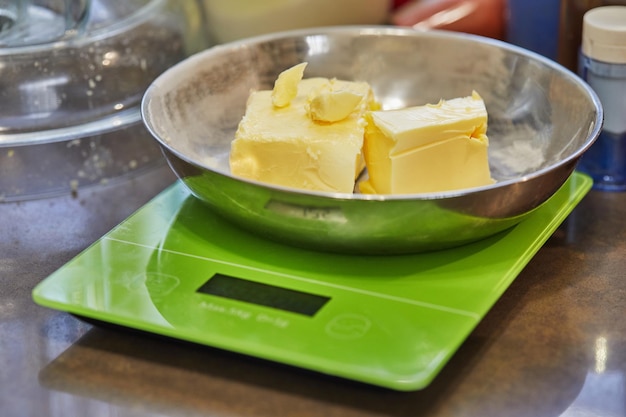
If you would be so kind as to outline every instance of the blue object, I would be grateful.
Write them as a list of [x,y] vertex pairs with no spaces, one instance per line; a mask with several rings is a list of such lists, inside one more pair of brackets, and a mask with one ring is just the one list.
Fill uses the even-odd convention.
[[581,76],[596,91],[605,111],[605,117],[603,130],[598,138],[590,148],[583,155],[579,163],[578,169],[586,173],[594,179],[594,189],[609,191],[626,191],[626,64],[619,64],[602,62],[588,57],[581,53],[579,67]]
[[506,41],[529,50],[539,53],[548,58],[555,60],[557,56],[560,7],[560,0],[508,0],[507,5],[508,11]]

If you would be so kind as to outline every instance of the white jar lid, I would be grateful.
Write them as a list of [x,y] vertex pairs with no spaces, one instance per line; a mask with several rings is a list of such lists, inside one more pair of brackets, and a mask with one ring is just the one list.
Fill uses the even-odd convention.
[[582,44],[582,53],[589,57],[604,62],[626,64],[626,6],[605,6],[592,9],[585,13],[583,21]]

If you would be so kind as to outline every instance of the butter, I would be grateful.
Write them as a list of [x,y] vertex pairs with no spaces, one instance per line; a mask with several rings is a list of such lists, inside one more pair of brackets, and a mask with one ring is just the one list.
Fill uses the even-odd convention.
[[274,85],[272,92],[272,104],[277,107],[283,107],[288,106],[295,97],[296,97],[298,89],[298,85],[303,76],[304,70],[307,64],[306,62],[294,66],[280,73]]
[[369,178],[361,183],[358,188],[362,193],[377,194],[396,194],[442,192],[486,185],[494,182],[490,174],[488,159],[487,114],[483,99],[474,91],[472,96],[454,99],[433,104],[390,111],[372,111],[367,116],[368,123],[365,133],[364,152]]
[[[365,167],[362,153],[365,125],[364,113],[378,108],[369,84],[362,82],[354,82],[323,78],[301,79],[300,71],[288,69],[281,81],[277,80],[273,89],[252,92],[248,100],[245,114],[240,122],[231,146],[230,161],[231,174],[245,178],[276,185],[308,190],[331,192],[352,193],[354,189],[355,179]],[[338,103],[338,110],[330,109],[328,102]]]
[[316,121],[333,123],[344,119],[355,110],[358,105],[362,102],[364,97],[360,84],[338,82],[335,78],[324,84],[309,97],[307,107],[310,118]]

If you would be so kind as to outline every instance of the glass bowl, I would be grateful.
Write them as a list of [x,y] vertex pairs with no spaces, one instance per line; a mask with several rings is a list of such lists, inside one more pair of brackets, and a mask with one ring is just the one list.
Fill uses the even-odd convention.
[[17,1],[19,7],[13,15],[6,7],[0,38],[0,202],[47,196],[75,190],[80,186],[106,182],[161,162],[162,156],[142,125],[139,108],[142,95],[149,84],[165,70],[193,53],[209,46],[197,2],[169,0],[129,0],[125,1],[85,0]]

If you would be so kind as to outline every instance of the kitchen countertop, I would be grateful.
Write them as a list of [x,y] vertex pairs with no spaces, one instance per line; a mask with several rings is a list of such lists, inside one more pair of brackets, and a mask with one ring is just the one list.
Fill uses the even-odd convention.
[[143,174],[114,183],[77,190],[76,194],[0,205],[0,416],[91,416],[447,416],[514,417],[519,416],[614,417],[626,415],[626,193],[606,193],[591,191],[514,281],[429,387],[421,391],[401,393],[324,376],[214,349],[89,325],[70,315],[36,305],[30,295],[35,286],[175,180],[167,165],[162,165]]

